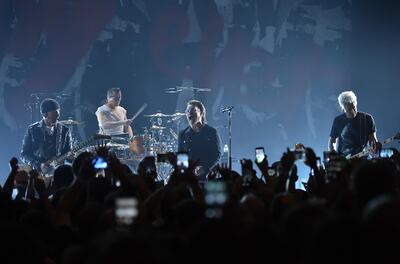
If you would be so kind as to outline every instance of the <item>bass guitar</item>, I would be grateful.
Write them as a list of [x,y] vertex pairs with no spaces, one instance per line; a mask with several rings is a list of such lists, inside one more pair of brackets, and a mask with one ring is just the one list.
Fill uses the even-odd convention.
[[[377,153],[375,153],[371,147],[367,146],[361,151],[353,155],[348,155],[347,154],[346,159],[351,159],[360,158],[364,157],[375,158],[379,157],[379,152]],[[377,143],[381,145],[380,147],[391,142],[395,140],[400,140],[400,131],[393,136],[384,140],[385,141],[379,142]]]

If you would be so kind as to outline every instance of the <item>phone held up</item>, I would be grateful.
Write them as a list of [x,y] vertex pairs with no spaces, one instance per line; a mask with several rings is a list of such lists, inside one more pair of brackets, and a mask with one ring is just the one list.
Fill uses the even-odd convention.
[[255,150],[255,155],[256,161],[257,163],[261,163],[266,157],[264,147],[256,147]]
[[93,168],[96,170],[96,177],[105,177],[105,169],[109,168],[108,167],[108,164],[106,160],[102,157],[101,156],[97,156],[93,158],[92,163]]
[[106,169],[108,167],[108,163],[107,162],[103,157],[97,156],[92,160],[92,162],[93,168],[98,169]]
[[228,200],[229,196],[227,190],[226,183],[222,181],[207,181],[204,186],[204,192],[205,196],[204,196],[207,207],[205,214],[207,218],[221,218],[223,215],[223,208],[226,204]]
[[136,198],[134,197],[118,197],[115,201],[115,214],[116,222],[118,227],[126,227],[132,224],[133,224],[139,213],[138,206],[138,202]]
[[189,158],[188,153],[184,152],[180,152],[176,153],[176,166],[178,169],[180,173],[184,173],[189,167]]

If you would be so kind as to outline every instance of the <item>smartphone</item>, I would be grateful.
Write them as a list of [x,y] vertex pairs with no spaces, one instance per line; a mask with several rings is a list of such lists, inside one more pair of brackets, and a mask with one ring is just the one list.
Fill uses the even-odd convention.
[[134,197],[117,197],[115,203],[115,213],[116,221],[118,225],[128,225],[132,224],[137,217],[139,213],[138,206],[138,202],[136,198]]
[[95,169],[106,169],[108,167],[108,163],[107,162],[103,157],[97,156],[92,160],[92,164]]
[[18,194],[18,189],[17,188],[13,188],[12,193],[12,200],[15,200]]
[[205,197],[205,201],[208,206],[220,206],[224,205],[227,201],[227,194],[226,183],[221,181],[207,181],[204,186]]
[[228,199],[228,195],[227,190],[226,183],[221,181],[206,181],[204,187],[204,196],[207,208],[204,215],[208,218],[221,218],[223,215],[223,206],[227,203]]
[[189,158],[187,153],[180,152],[182,153],[177,153],[176,166],[184,170],[188,169],[189,165]]
[[394,153],[393,149],[389,148],[384,148],[380,149],[379,153],[379,157],[382,158],[390,158],[392,157]]
[[157,162],[163,163],[168,162],[169,162],[169,156],[165,153],[157,153]]
[[255,149],[255,153],[256,161],[257,163],[261,163],[265,158],[265,154],[264,147],[258,147],[256,148]]

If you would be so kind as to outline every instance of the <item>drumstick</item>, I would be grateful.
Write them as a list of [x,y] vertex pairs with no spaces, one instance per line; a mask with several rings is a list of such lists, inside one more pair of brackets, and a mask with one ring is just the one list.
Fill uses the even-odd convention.
[[147,106],[147,103],[146,103],[141,106],[141,107],[131,119],[128,119],[132,121],[140,114],[140,113],[144,111],[144,110]]

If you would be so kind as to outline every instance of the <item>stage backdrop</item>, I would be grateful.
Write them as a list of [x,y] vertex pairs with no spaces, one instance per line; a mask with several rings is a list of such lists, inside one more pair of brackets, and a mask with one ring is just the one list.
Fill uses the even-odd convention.
[[[0,181],[4,182],[8,172],[8,161],[13,156],[19,156],[23,135],[28,125],[40,119],[38,105],[43,98],[52,97],[61,103],[61,119],[71,118],[84,123],[73,127],[75,140],[80,141],[96,133],[98,128],[94,112],[104,101],[107,89],[111,87],[121,87],[123,95],[122,104],[131,116],[145,103],[149,105],[134,122],[135,134],[143,134],[143,127],[149,127],[149,119],[142,115],[160,111],[167,114],[183,112],[187,99],[196,98],[201,100],[206,104],[208,123],[218,128],[223,144],[227,144],[227,114],[220,111],[222,107],[234,106],[232,117],[232,150],[234,158],[254,158],[254,147],[263,145],[271,161],[278,160],[285,149],[299,142],[314,148],[319,156],[325,150],[333,118],[340,113],[336,98],[341,91],[352,89],[359,97],[359,110],[371,113],[375,118],[380,140],[392,136],[399,128],[400,112],[397,108],[400,65],[398,24],[398,1],[334,0],[96,0],[69,0],[45,1],[1,0],[0,5],[0,132],[1,141],[0,164]],[[181,86],[203,88],[207,91],[166,93],[167,89]],[[176,129],[176,122],[165,124]],[[187,126],[183,117],[180,127]],[[239,170],[239,164],[235,161],[234,168]]]

